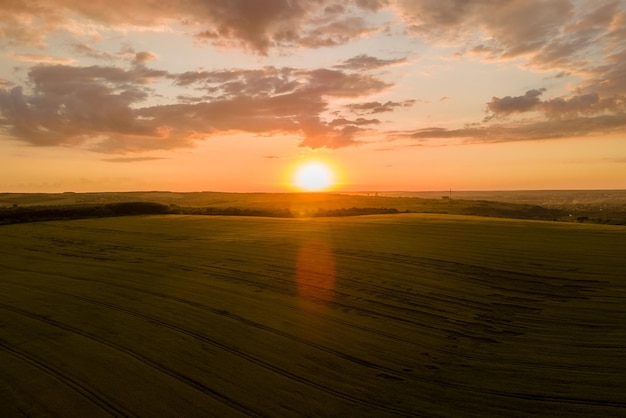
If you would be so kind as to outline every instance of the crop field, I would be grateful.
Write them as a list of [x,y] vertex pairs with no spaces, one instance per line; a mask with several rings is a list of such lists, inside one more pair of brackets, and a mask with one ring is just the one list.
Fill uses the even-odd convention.
[[273,416],[376,416],[626,416],[626,227],[620,226],[485,218],[427,214],[398,214],[337,218],[281,218],[161,215],[44,222],[0,226],[0,415],[4,417],[39,416]]

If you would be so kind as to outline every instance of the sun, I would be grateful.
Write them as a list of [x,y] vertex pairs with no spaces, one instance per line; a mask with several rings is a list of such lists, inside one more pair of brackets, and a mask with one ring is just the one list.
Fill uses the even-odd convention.
[[293,181],[295,186],[306,191],[318,191],[325,190],[333,186],[335,182],[333,171],[330,166],[322,162],[316,161],[311,161],[299,165],[295,172]]

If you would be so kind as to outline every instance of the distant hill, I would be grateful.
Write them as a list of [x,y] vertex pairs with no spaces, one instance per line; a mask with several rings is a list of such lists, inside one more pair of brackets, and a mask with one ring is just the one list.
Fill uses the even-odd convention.
[[[244,193],[198,192],[187,193],[152,191],[133,192],[65,193],[0,193],[0,219],[5,223],[30,219],[107,216],[119,216],[131,206],[137,215],[141,202],[160,205],[159,213],[179,213],[213,215],[271,216],[288,217],[341,216],[381,213],[399,213],[404,212],[452,214],[527,219],[589,222],[617,224],[626,224],[626,191],[553,191],[487,192],[453,192],[452,199],[446,192],[368,192],[344,194],[336,193]],[[146,213],[154,213],[155,206],[146,207]],[[136,203],[125,207],[121,203]]]

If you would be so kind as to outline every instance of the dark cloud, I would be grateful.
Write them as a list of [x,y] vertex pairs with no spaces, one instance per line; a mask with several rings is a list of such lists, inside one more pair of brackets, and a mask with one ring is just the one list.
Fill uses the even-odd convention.
[[151,127],[135,118],[135,114],[131,106],[146,99],[148,95],[141,88],[131,84],[143,84],[146,80],[138,73],[133,74],[117,68],[96,67],[36,66],[29,73],[29,78],[33,85],[34,95],[26,96],[20,86],[0,91],[0,113],[13,136],[34,145],[71,145],[81,143],[96,136],[103,137],[113,134],[125,136],[156,136],[157,132]]
[[361,54],[346,60],[342,63],[334,66],[334,68],[345,69],[355,71],[365,71],[387,66],[403,63],[407,62],[406,58],[392,59],[387,60],[381,59],[364,54]]
[[357,16],[348,16],[337,18],[333,21],[316,24],[315,28],[307,32],[303,32],[296,36],[289,36],[289,42],[284,43],[288,46],[297,46],[310,48],[331,47],[345,44],[351,40],[365,37],[379,31],[380,29],[369,25],[367,21],[363,17]]
[[318,5],[308,0],[294,2],[287,0],[246,0],[235,2],[227,2],[216,0],[210,0],[202,2],[196,2],[191,8],[195,9],[198,16],[197,20],[209,28],[198,33],[196,37],[218,43],[232,41],[265,54],[268,49],[276,45],[288,43],[295,44],[299,37],[296,29]]
[[317,69],[309,72],[300,72],[301,75],[305,75],[309,77],[309,82],[305,89],[311,92],[316,92],[321,95],[325,95],[337,97],[354,97],[365,96],[383,91],[386,88],[392,85],[372,76],[356,74],[348,74],[341,71],[325,69]]
[[560,28],[572,18],[574,8],[570,0],[511,0],[504,2],[497,0],[477,0],[471,1],[459,0],[441,1],[429,0],[425,1],[397,0],[398,11],[409,24],[409,30],[415,34],[434,41],[442,39],[469,42],[477,38],[477,32],[481,30],[485,32],[481,38],[490,37],[490,44],[478,43],[474,47],[492,53],[498,51],[502,57],[512,57],[538,50],[545,42],[559,33]]
[[[261,134],[281,133],[301,136],[303,146],[336,148],[357,143],[355,136],[364,130],[361,126],[378,124],[379,120],[359,118],[355,120],[337,119],[327,121],[321,116],[328,108],[327,97],[356,98],[382,92],[391,85],[371,76],[326,69],[307,70],[269,67],[257,70],[237,70],[173,74],[137,65],[129,69],[99,66],[81,67],[40,65],[32,68],[27,75],[33,92],[27,95],[22,87],[0,90],[0,112],[1,122],[13,138],[35,145],[71,145],[82,144],[98,152],[117,153],[184,147],[215,135],[242,132]],[[151,97],[150,84],[158,80],[171,80],[178,85],[203,90],[209,93],[199,98],[183,97],[176,103],[165,105],[146,105],[146,100]]]
[[[88,19],[93,22],[115,28],[140,27],[152,27],[166,25],[183,24],[195,32],[195,37],[217,45],[241,47],[264,55],[272,48],[308,46],[315,47],[341,44],[380,29],[369,25],[361,15],[374,12],[386,4],[382,0],[356,0],[342,3],[329,0],[243,0],[233,1],[211,0],[164,0],[156,2],[149,0],[126,1],[112,0],[106,2],[74,0],[39,0],[31,2],[9,2],[3,5],[3,18],[0,22],[0,34],[5,41],[13,44],[44,45],[48,33],[66,29],[81,30],[77,19]],[[23,21],[29,21],[30,25],[24,25]]]
[[356,0],[356,3],[358,7],[371,11],[377,11],[389,5],[391,1],[387,0]]
[[286,94],[298,91],[307,93],[313,96],[356,97],[379,92],[392,85],[372,76],[347,73],[341,71],[325,69],[305,70],[286,68],[265,67],[257,70],[232,70],[187,72],[173,77],[174,83],[180,86],[189,86],[193,85],[202,86],[211,94],[224,98],[242,95],[253,96],[262,96]]
[[489,110],[493,114],[486,119],[489,119],[496,117],[507,116],[511,114],[520,113],[536,110],[537,106],[541,103],[540,97],[545,91],[545,89],[535,89],[527,91],[523,96],[518,96],[514,97],[508,96],[500,98],[494,97],[486,104],[488,112]]
[[[328,108],[324,96],[356,97],[361,93],[358,87],[362,82],[363,92],[372,93],[387,86],[362,76],[339,74],[335,71],[315,70],[310,72],[302,71],[294,71],[293,76],[308,76],[308,82],[292,92],[284,94],[275,94],[275,90],[268,90],[266,86],[275,85],[262,77],[254,77],[261,93],[247,94],[253,84],[242,83],[242,89],[231,89],[227,88],[221,99],[208,102],[153,107],[141,109],[139,115],[147,119],[157,121],[177,130],[171,133],[176,136],[192,135],[197,138],[221,132],[240,131],[255,133],[278,133],[302,135],[303,139],[301,145],[316,148],[323,147],[336,148],[353,144],[357,142],[353,137],[358,131],[353,128],[358,125],[375,123],[362,120],[325,122],[319,115]],[[227,82],[223,86],[229,86],[231,82]]]
[[493,97],[491,101],[487,103],[487,111],[491,112],[485,119],[485,122],[495,118],[501,118],[514,114],[534,111],[543,112],[545,116],[551,119],[568,119],[583,115],[590,115],[602,113],[620,113],[626,110],[626,98],[622,96],[614,96],[606,98],[601,98],[597,92],[579,95],[573,95],[569,97],[561,97],[549,99],[544,101],[540,100],[540,96],[547,90],[544,89],[528,90],[525,95],[514,97],[508,96],[501,98]]
[[417,100],[406,100],[401,102],[388,101],[384,103],[378,102],[377,101],[371,102],[352,104],[346,106],[350,111],[359,114],[374,114],[394,111],[397,108],[407,107],[411,107]]
[[329,126],[345,126],[349,125],[358,126],[373,125],[377,125],[381,123],[379,119],[372,119],[358,118],[355,120],[351,120],[344,118],[338,118],[333,120],[329,124]]
[[129,163],[147,161],[149,161],[162,160],[167,158],[159,157],[116,157],[114,158],[105,158],[101,160],[106,162],[123,163]]
[[587,136],[596,134],[617,133],[626,133],[626,113],[619,113],[611,115],[603,115],[591,117],[580,117],[564,120],[551,120],[518,124],[479,126],[470,126],[459,129],[448,129],[436,127],[419,130],[407,135],[411,138],[420,140],[457,139],[472,143],[489,143],[541,140]]
[[472,54],[488,60],[503,60],[520,59],[528,68],[576,75],[583,80],[579,88],[581,94],[597,93],[603,96],[626,95],[626,3],[622,0],[609,0],[600,2],[564,0],[474,0],[426,1],[396,0],[394,9],[409,24],[409,32],[433,42],[455,43],[461,47],[460,56],[464,53]]
[[617,95],[626,96],[626,48],[620,51],[607,56],[604,64],[591,68],[589,71],[590,76],[579,86],[579,90],[583,92],[596,92],[602,95]]

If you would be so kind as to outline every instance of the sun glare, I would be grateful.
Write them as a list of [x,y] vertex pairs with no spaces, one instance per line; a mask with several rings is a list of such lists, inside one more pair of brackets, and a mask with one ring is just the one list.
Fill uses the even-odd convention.
[[297,168],[294,177],[294,185],[303,190],[310,191],[318,191],[325,190],[334,185],[335,180],[331,168],[325,163],[315,161],[304,163]]

